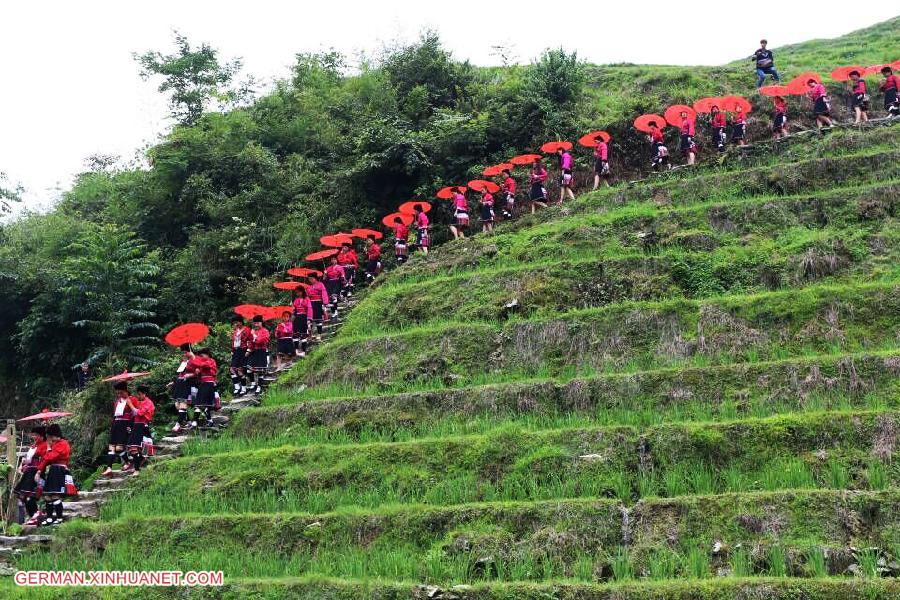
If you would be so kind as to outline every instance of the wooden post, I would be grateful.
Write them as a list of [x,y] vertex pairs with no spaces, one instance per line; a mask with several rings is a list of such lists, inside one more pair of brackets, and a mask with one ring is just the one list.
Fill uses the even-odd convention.
[[17,473],[17,439],[15,423],[14,419],[7,419],[7,425],[4,433],[7,437],[6,448],[7,461],[10,468],[8,474],[8,492],[6,518],[7,523],[12,523],[17,522],[18,504],[15,500],[15,496],[13,490]]

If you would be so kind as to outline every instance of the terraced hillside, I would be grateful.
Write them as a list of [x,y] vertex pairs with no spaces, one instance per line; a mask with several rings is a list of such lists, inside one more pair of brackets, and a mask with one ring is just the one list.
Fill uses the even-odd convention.
[[354,309],[338,336],[289,372],[260,406],[240,412],[225,437],[186,446],[185,456],[156,465],[133,488],[105,505],[101,521],[68,523],[48,549],[26,553],[17,563],[23,569],[224,569],[228,586],[202,596],[344,598],[883,598],[900,596],[900,467],[892,458],[900,428],[900,300],[897,125],[843,130],[754,147],[724,163],[590,194],[499,228],[496,234],[452,242],[388,275]]

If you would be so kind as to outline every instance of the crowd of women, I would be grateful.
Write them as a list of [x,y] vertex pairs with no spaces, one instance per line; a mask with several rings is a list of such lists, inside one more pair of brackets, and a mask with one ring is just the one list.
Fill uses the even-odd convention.
[[[287,271],[295,280],[274,283],[277,289],[292,292],[291,304],[281,306],[239,305],[232,319],[229,371],[233,398],[262,391],[263,378],[307,354],[310,343],[321,341],[326,322],[338,319],[340,302],[352,298],[357,281],[371,283],[382,271],[380,230],[362,229],[322,237],[324,248],[307,256],[308,261],[324,261],[322,270],[297,266]],[[514,218],[520,211],[516,167],[527,167],[528,201],[531,214],[552,202],[546,186],[550,175],[542,154],[524,154],[483,170],[485,178],[443,188],[436,193],[437,199],[450,201],[452,220],[449,226],[453,238],[464,238],[470,223],[470,198],[476,202],[482,232],[491,233],[497,220]],[[697,140],[697,115],[706,115],[710,142],[720,152],[733,145],[747,145],[747,115],[754,108],[745,98],[730,96],[722,98],[703,98],[692,105],[672,105],[661,115],[640,115],[633,124],[650,141],[652,169],[672,168],[663,128],[675,127],[679,134],[679,147],[687,166],[695,164],[700,144]],[[71,450],[58,425],[50,424],[31,429],[31,444],[23,459],[15,492],[27,515],[27,524],[56,524],[63,521],[63,497],[78,494],[67,465]],[[115,384],[104,476],[113,474],[113,464],[120,462],[122,472],[138,473],[153,450],[150,428],[155,409],[146,386],[137,386],[133,396],[125,375]],[[213,413],[222,406],[217,384],[219,369],[211,348],[180,344],[181,360],[169,388],[177,416],[172,430],[178,432],[213,423]],[[833,125],[830,99],[819,74],[803,73],[782,87],[771,55],[764,43],[751,59],[756,61],[759,93],[772,98],[772,135],[777,139],[788,135],[788,98],[799,94],[808,97],[815,122],[819,128]],[[841,67],[832,72],[832,79],[846,82],[855,124],[867,121],[871,103],[866,77],[878,73],[883,79],[879,86],[887,118],[900,116],[900,81],[893,71],[900,66],[899,60],[891,65]],[[413,249],[428,255],[431,202],[410,200],[381,220],[393,234],[395,262],[403,264]],[[574,160],[571,141],[546,142],[540,149],[557,159],[558,204],[574,197]],[[611,184],[610,135],[596,130],[581,137],[579,143],[593,151],[593,189]],[[363,239],[364,268],[361,273],[356,244]],[[774,77],[777,85],[763,86],[766,75]],[[271,333],[266,323],[276,323]],[[43,510],[39,510],[38,500],[43,499]]]

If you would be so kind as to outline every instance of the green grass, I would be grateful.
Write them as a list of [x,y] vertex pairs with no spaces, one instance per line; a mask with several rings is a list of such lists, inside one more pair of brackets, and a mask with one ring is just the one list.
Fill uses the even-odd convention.
[[301,381],[310,386],[339,384],[364,389],[376,381],[385,386],[396,382],[434,379],[459,380],[496,371],[517,371],[520,378],[590,371],[604,373],[631,372],[662,367],[700,367],[752,361],[764,361],[832,353],[873,351],[890,347],[896,341],[894,318],[899,296],[892,281],[845,285],[816,285],[799,289],[696,300],[685,299],[639,302],[624,302],[604,307],[569,311],[550,319],[509,319],[505,324],[441,323],[402,331],[379,331],[367,336],[348,337],[327,346],[296,367],[283,379],[287,386]]
[[868,489],[872,464],[877,458],[889,487],[897,483],[900,466],[883,459],[881,432],[893,430],[894,412],[824,412],[717,423],[668,424],[642,429],[623,427],[545,430],[530,432],[511,427],[486,434],[418,440],[413,442],[299,446],[177,459],[159,465],[142,475],[140,495],[115,497],[102,508],[106,519],[126,515],[245,512],[290,510],[317,513],[350,506],[371,507],[398,504],[448,505],[475,502],[604,497],[617,498],[627,503],[643,496],[677,496],[734,491],[829,488],[836,464],[848,473],[843,488]]
[[[112,523],[63,528],[48,552],[30,553],[22,558],[21,567],[36,570],[65,568],[80,569],[100,563],[107,568],[126,569],[143,554],[142,569],[188,568],[199,563],[210,569],[223,569],[229,577],[337,576],[437,583],[495,581],[621,581],[634,579],[711,578],[718,569],[745,570],[746,575],[780,577],[791,575],[787,555],[799,565],[816,564],[830,531],[846,522],[842,514],[860,514],[861,520],[848,542],[866,547],[856,554],[860,565],[869,569],[879,558],[890,557],[897,540],[894,525],[900,505],[896,491],[847,496],[838,492],[803,492],[714,496],[645,501],[632,508],[631,544],[627,549],[616,544],[622,534],[621,507],[612,501],[494,503],[451,507],[393,509],[371,512],[350,511],[315,515],[283,513],[273,519],[270,515],[196,515],[179,518],[137,517]],[[863,514],[874,501],[882,508],[879,515]],[[90,540],[104,540],[101,546],[91,544]]]

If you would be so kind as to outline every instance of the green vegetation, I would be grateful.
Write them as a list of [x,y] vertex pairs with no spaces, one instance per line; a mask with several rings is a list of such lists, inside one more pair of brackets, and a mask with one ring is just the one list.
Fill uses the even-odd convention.
[[[147,597],[221,598],[700,599],[894,598],[900,593],[900,466],[895,458],[900,427],[900,300],[897,124],[883,123],[760,143],[705,165],[599,191],[499,226],[496,233],[440,244],[363,290],[340,332],[281,377],[257,408],[242,410],[219,438],[188,442],[182,456],[151,466],[131,488],[103,504],[100,521],[66,523],[48,548],[28,550],[16,562],[26,569],[222,569],[227,585],[216,590],[147,590]],[[269,96],[225,114],[206,113],[153,149],[153,170],[86,174],[59,210],[77,214],[112,187],[124,192],[95,215],[129,215],[151,259],[163,243],[176,268],[159,286],[161,323],[200,288],[212,294],[179,318],[215,316],[237,298],[274,301],[270,274],[295,260],[325,224],[340,229],[378,216],[398,199],[431,194],[438,183],[461,180],[549,135],[564,137],[606,125],[616,138],[615,160],[642,160],[641,141],[625,132],[635,112],[712,93],[749,92],[753,82],[744,62],[717,69],[582,65],[564,52],[550,52],[529,68],[479,69],[452,61],[430,35],[353,77],[340,77],[340,56],[300,56],[293,77]],[[833,67],[837,61],[878,62],[900,41],[896,19],[845,38],[779,50],[781,71]],[[164,219],[176,198],[200,211],[199,224],[176,219],[163,233],[156,222],[134,218],[138,206]],[[103,390],[92,388],[72,401],[102,407]],[[188,264],[200,274],[184,289],[175,287]],[[160,388],[173,365],[157,367],[151,382]],[[250,231],[246,211],[254,201],[260,226]],[[763,137],[766,117],[752,122],[751,135]],[[212,345],[223,350],[227,333],[218,327]],[[433,221],[442,224],[447,206],[436,206]],[[225,243],[235,235],[245,243],[237,250]]]

